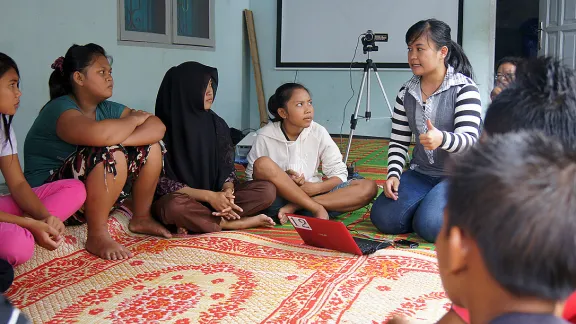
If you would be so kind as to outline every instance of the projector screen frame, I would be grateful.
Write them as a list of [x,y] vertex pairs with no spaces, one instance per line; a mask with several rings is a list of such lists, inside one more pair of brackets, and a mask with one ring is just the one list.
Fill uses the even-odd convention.
[[[281,58],[282,48],[282,7],[284,0],[277,0],[277,18],[276,41],[276,68],[293,69],[303,68],[312,69],[338,69],[361,68],[364,66],[364,62],[314,62],[283,62]],[[458,22],[457,31],[458,29],[457,43],[463,46],[463,34],[464,0],[458,0]],[[408,63],[396,63],[374,62],[379,69],[409,69]]]

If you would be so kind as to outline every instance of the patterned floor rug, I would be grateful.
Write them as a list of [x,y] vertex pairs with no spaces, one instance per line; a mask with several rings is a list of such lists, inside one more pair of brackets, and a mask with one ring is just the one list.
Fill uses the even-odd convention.
[[309,323],[383,323],[394,314],[403,315],[424,323],[438,319],[449,307],[439,279],[434,252],[419,250],[406,251],[393,249],[381,250],[370,256],[357,257],[352,255],[287,243],[248,233],[230,232],[181,237],[168,240],[130,234],[127,230],[128,217],[116,212],[109,222],[115,239],[127,246],[135,254],[132,259],[121,261],[106,261],[96,258],[83,249],[86,232],[85,226],[69,227],[64,246],[52,253],[39,248],[32,260],[16,269],[16,280],[8,293],[9,299],[36,323]]

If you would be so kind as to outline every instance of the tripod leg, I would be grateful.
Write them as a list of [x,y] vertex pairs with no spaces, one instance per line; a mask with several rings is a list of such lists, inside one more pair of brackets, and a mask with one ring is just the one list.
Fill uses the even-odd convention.
[[364,116],[367,122],[371,119],[370,101],[371,99],[371,77],[369,71],[368,71],[367,75],[366,92],[367,90],[366,107],[365,116]]
[[358,113],[361,102],[363,91],[366,81],[368,74],[368,72],[365,68],[364,72],[359,92],[355,108],[355,110],[351,118],[350,127],[350,132],[344,159],[344,163],[347,163],[351,146],[352,140],[356,126],[358,118]]
[[390,104],[389,100],[385,91],[381,80],[376,70],[374,70],[376,76],[380,87],[385,99],[387,105],[391,115],[391,119],[393,115],[393,109],[391,105]]

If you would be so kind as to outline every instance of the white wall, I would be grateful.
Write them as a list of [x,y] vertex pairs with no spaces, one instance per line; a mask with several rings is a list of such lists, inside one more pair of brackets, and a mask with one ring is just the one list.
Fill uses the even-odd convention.
[[[406,32],[415,21],[432,18],[440,19],[452,27],[452,39],[456,41],[458,37],[459,0],[410,0],[409,3],[396,0],[288,0],[283,2],[282,13],[282,62],[340,63],[349,64],[355,46],[360,35],[370,29],[377,33],[385,32],[389,37],[389,42],[378,43],[380,50],[371,53],[373,61],[379,63],[392,63],[406,65],[406,51],[405,36]],[[363,47],[359,46],[357,52],[359,58],[363,58]]]
[[[494,49],[490,42],[492,38],[490,26],[494,23],[492,9],[495,0],[465,0],[464,9],[463,43],[464,49],[471,61],[476,74],[476,81],[479,85],[485,107],[488,102],[492,77]],[[315,120],[326,127],[331,134],[339,134],[343,118],[344,106],[352,94],[349,81],[349,71],[335,71],[299,70],[297,79],[311,90],[315,108]],[[250,8],[254,14],[266,100],[280,84],[294,80],[295,71],[275,70],[276,44],[276,0],[250,0]],[[377,82],[373,77],[372,88],[372,102],[371,107],[373,119],[369,122],[359,121],[356,134],[361,135],[381,137],[390,137],[390,119],[386,118],[390,116]],[[380,75],[387,94],[392,105],[401,85],[413,75],[408,71],[381,71]],[[342,133],[348,134],[350,116],[353,111],[362,73],[353,70],[352,79],[356,94],[348,106],[344,120],[344,127]],[[250,123],[251,127],[258,127],[259,119],[256,111],[257,103],[255,91],[251,91],[250,104],[251,108]],[[366,105],[362,104],[359,113],[364,114]],[[255,84],[251,75],[251,90],[255,90]],[[354,48],[350,48],[350,61],[354,52]],[[306,51],[304,46],[299,50]]]
[[198,61],[218,68],[220,78],[218,95],[213,108],[233,127],[241,128],[243,109],[248,109],[249,75],[245,52],[242,10],[249,8],[249,0],[216,0],[215,16],[216,22],[216,50],[173,49],[119,45],[117,41],[117,0],[52,0],[48,1],[32,0],[0,0],[0,50],[15,59],[21,71],[21,85],[23,93],[20,108],[14,120],[21,159],[25,136],[42,106],[48,101],[48,78],[52,71],[50,66],[57,57],[62,56],[73,43],[82,44],[93,42],[103,46],[114,59],[113,68],[115,87],[112,99],[131,107],[150,111],[154,111],[155,100],[161,80],[168,69],[185,61]]

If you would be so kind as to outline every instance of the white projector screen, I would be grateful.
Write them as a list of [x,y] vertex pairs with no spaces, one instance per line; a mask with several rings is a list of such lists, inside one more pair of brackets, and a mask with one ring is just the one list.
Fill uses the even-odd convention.
[[405,34],[409,27],[420,20],[434,18],[444,21],[452,28],[452,38],[461,45],[463,8],[463,0],[284,0],[277,0],[277,41],[276,66],[282,68],[349,68],[358,42],[354,62],[364,63],[368,57],[363,52],[363,46],[358,36],[370,29],[375,33],[388,33],[389,42],[377,42],[378,50],[369,54],[379,68],[408,68],[406,51]]

